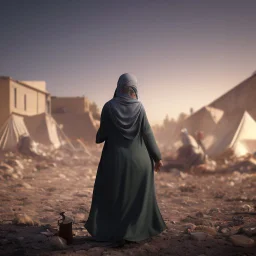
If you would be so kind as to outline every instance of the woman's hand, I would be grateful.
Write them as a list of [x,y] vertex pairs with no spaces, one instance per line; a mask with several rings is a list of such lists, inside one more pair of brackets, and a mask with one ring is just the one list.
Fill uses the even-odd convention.
[[155,172],[159,172],[161,167],[163,166],[163,164],[162,160],[157,161],[159,162],[155,162],[155,164],[154,168]]

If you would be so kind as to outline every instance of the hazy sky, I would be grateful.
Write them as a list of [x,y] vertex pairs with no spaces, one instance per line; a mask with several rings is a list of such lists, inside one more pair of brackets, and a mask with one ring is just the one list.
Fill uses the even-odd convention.
[[101,107],[113,96],[117,80],[122,73],[130,72],[136,75],[139,81],[139,94],[148,114],[150,121],[154,123],[162,120],[167,113],[171,117],[175,117],[183,111],[188,113],[191,106],[196,110],[212,101],[252,74],[256,69],[256,1],[243,0],[239,1],[176,0],[133,1],[57,0],[0,0],[0,75],[10,76],[19,80],[46,80],[49,93],[58,96],[87,96]]

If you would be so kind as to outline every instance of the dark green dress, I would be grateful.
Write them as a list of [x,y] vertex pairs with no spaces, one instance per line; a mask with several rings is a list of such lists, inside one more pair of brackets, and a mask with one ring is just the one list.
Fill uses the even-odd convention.
[[96,137],[96,143],[100,143],[105,142],[96,177],[93,194],[92,203],[89,216],[85,226],[89,233],[98,241],[118,241],[124,239],[130,241],[140,241],[161,233],[166,227],[158,207],[155,194],[153,160],[157,161],[161,159],[161,155],[150,126],[144,108],[140,115],[141,121],[140,131],[137,136],[133,140],[129,140],[123,137],[111,120],[109,110],[106,103],[102,111],[101,118],[101,124]]

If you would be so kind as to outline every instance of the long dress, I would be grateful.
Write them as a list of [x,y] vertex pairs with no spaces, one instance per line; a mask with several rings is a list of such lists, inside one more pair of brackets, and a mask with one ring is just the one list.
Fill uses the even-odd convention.
[[158,207],[156,199],[154,183],[154,169],[153,160],[157,161],[161,159],[161,155],[146,115],[145,110],[140,113],[141,122],[140,131],[133,140],[129,140],[123,137],[111,120],[109,109],[106,104],[102,110],[100,127],[96,136],[96,143],[101,143],[105,141],[97,172],[94,188],[91,207],[88,219],[85,226],[89,233],[98,241],[119,241],[124,239],[130,241],[140,241],[156,235],[162,232],[166,227]]

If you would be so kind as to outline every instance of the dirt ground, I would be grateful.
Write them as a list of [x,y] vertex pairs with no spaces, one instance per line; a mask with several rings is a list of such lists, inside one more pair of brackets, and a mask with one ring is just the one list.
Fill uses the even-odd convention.
[[[168,229],[158,236],[143,242],[127,244],[121,248],[108,248],[105,243],[98,243],[88,240],[89,235],[83,227],[88,216],[97,166],[100,154],[100,149],[92,156],[79,161],[74,161],[72,157],[61,162],[47,164],[43,161],[39,161],[36,166],[33,160],[24,160],[23,179],[1,179],[0,196],[0,255],[96,255],[147,255],[204,256],[227,255],[251,256],[256,255],[256,233],[250,234],[250,239],[255,241],[254,245],[241,247],[234,244],[231,237],[238,232],[239,228],[249,226],[256,226],[256,215],[254,215],[256,203],[256,172],[244,173],[236,172],[200,174],[189,174],[181,172],[175,169],[169,172],[160,172],[155,175],[155,182],[159,206]],[[53,237],[48,235],[58,230],[57,221],[61,211],[65,211],[67,215],[73,217],[75,222],[73,226],[74,240],[73,244],[61,249],[60,245],[53,242]],[[18,225],[19,216],[25,217],[29,225]],[[47,235],[40,232],[52,231]]]

